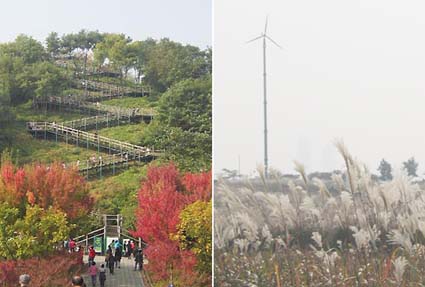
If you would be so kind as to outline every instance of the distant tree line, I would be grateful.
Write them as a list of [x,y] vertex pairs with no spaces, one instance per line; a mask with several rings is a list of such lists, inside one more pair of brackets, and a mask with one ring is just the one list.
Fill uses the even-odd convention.
[[[384,159],[382,159],[378,168],[380,175],[379,179],[386,181],[387,180],[391,180],[393,177],[391,164]],[[417,172],[419,164],[418,164],[414,158],[415,157],[410,157],[407,161],[403,162],[403,169],[406,171],[408,176],[417,177]]]
[[[372,175],[373,178],[377,180],[387,181],[393,179],[392,171],[392,167],[390,163],[384,159],[382,159],[378,167],[379,176],[375,175]],[[406,172],[408,176],[413,177],[418,177],[417,173],[419,165],[413,157],[403,162],[403,168]],[[341,174],[341,171],[337,170],[332,171],[334,172],[313,172],[308,174],[308,178],[311,180],[314,178],[318,178],[322,180],[331,180],[332,174]],[[235,179],[241,177],[236,170],[232,170],[224,168],[222,171],[221,178],[229,180]],[[276,178],[298,179],[300,175],[283,174],[279,171],[272,168],[271,173]]]

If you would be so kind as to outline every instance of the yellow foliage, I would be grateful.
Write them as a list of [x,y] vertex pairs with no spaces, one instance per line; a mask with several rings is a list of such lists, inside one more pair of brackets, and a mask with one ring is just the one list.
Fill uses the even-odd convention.
[[187,206],[180,214],[180,222],[177,227],[178,232],[171,237],[175,240],[179,240],[181,248],[191,250],[198,257],[198,268],[202,271],[207,272],[211,272],[212,250],[212,201],[210,200],[209,202],[197,201]]

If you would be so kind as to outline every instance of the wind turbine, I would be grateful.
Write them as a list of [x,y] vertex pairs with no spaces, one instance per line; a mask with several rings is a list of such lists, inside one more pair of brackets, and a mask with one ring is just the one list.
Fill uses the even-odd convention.
[[248,43],[261,39],[263,39],[263,83],[264,105],[264,172],[266,180],[268,177],[268,139],[267,134],[268,136],[267,123],[267,83],[266,78],[267,80],[266,67],[266,43],[267,43],[266,39],[270,41],[274,44],[279,48],[281,49],[283,48],[267,35],[267,29],[268,17],[266,17],[266,19],[264,31],[261,35],[247,42]]

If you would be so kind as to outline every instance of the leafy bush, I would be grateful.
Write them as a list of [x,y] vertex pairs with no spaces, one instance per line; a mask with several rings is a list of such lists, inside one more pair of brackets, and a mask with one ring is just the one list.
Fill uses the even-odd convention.
[[55,163],[49,166],[37,164],[29,165],[22,168],[17,168],[9,161],[4,161],[0,167],[0,201],[8,203],[10,206],[18,208],[21,215],[23,215],[27,206],[37,205],[46,210],[50,207],[58,209],[64,212],[70,220],[74,220],[83,217],[89,213],[94,202],[89,195],[85,181],[74,168],[65,168],[59,163]]
[[73,275],[81,273],[83,270],[83,257],[82,253],[77,253],[57,252],[49,256],[42,258],[38,257],[22,260],[9,260],[0,262],[0,286],[17,286],[18,282],[18,278],[20,274],[29,274],[31,278],[30,286],[35,287],[51,287],[68,286]]

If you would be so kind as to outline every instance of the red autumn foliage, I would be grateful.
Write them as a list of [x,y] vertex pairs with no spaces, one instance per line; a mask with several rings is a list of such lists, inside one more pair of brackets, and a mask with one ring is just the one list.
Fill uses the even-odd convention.
[[83,272],[83,257],[82,253],[74,253],[70,254],[66,252],[59,252],[48,257],[40,258],[34,258],[14,261],[12,260],[4,261],[0,262],[0,286],[17,286],[19,274],[29,274],[31,278],[30,286],[35,287],[58,286],[69,286],[69,282],[73,275]]
[[0,286],[15,286],[17,281],[18,275],[16,269],[16,262],[12,261],[8,261],[4,262],[0,262]]
[[22,203],[28,202],[31,206],[35,204],[45,209],[52,206],[61,210],[66,213],[71,220],[87,214],[91,209],[93,205],[93,200],[89,196],[85,181],[79,174],[76,169],[65,169],[60,163],[55,163],[49,166],[43,165],[30,165],[23,168],[16,168],[9,162],[1,164],[0,173],[0,202],[7,202],[13,206],[18,207],[24,206]]
[[145,253],[150,263],[145,268],[152,273],[154,280],[163,280],[169,278],[171,269],[175,278],[178,275],[180,283],[186,286],[193,286],[194,282],[199,279],[195,271],[196,259],[195,255],[191,252],[186,250],[180,250],[178,242],[170,238],[176,231],[180,212],[188,205],[198,200],[203,200],[208,201],[211,197],[211,172],[196,174],[186,174],[181,176],[173,163],[165,166],[148,168],[147,178],[143,183],[138,195],[139,207],[136,212],[136,230],[133,235],[143,238],[148,244]]
[[191,203],[198,200],[205,201],[209,201],[211,198],[212,186],[212,182],[211,180],[212,176],[211,172],[197,173],[198,174],[191,173],[187,173],[183,176],[182,181],[183,185],[184,185],[190,199]]

